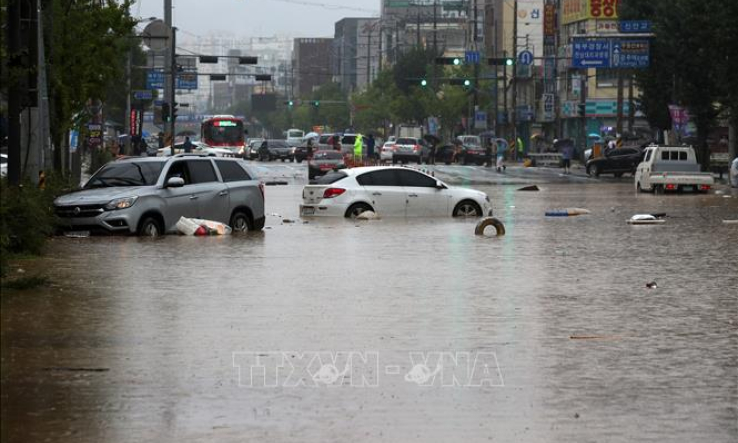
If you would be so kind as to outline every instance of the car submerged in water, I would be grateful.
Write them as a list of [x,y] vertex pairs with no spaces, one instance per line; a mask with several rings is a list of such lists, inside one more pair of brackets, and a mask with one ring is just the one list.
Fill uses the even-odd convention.
[[107,163],[92,176],[82,189],[59,197],[54,202],[55,213],[60,220],[62,230],[101,233],[117,233],[153,236],[176,232],[176,224],[180,217],[207,219],[228,224],[236,231],[262,230],[265,222],[263,186],[242,160],[190,154],[181,154],[171,157],[130,157]]
[[330,172],[304,187],[302,195],[303,199],[300,209],[301,216],[330,216],[354,218],[366,211],[372,211],[383,217],[393,216],[408,217],[425,216],[479,217],[493,214],[489,197],[483,192],[467,188],[449,186],[436,178],[411,168],[395,166],[376,166],[346,169]]

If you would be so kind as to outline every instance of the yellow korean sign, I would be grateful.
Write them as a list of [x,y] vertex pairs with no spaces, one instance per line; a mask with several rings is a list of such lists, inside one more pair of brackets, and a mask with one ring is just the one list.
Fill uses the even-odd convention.
[[617,6],[618,0],[562,0],[561,7],[561,21],[563,25],[575,22],[591,19],[615,20],[618,18],[617,13]]

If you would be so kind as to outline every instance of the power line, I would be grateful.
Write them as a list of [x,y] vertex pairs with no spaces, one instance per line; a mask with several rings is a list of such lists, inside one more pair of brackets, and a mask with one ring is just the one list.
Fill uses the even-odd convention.
[[305,6],[313,6],[331,10],[348,10],[362,12],[366,12],[374,14],[378,14],[377,10],[348,6],[330,4],[300,0],[273,0],[278,1]]

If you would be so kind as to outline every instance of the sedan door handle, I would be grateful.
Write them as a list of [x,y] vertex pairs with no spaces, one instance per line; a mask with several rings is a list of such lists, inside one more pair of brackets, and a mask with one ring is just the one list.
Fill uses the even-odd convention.
[[191,200],[195,200],[199,198],[200,197],[196,195],[192,195],[188,198]]
[[418,195],[416,194],[408,194],[409,197],[418,197]]
[[383,194],[379,192],[373,192],[372,195],[375,196],[380,196]]
[[226,196],[228,195],[228,191],[222,191],[217,195],[222,196]]

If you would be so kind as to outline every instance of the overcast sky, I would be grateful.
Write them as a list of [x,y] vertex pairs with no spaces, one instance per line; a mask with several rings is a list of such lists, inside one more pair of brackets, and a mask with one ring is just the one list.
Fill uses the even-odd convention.
[[[263,36],[267,37],[276,35],[294,37],[333,37],[335,22],[345,17],[378,17],[381,0],[173,0],[173,24],[189,34],[206,35],[212,32],[233,34],[235,36]],[[163,0],[139,0],[130,8],[133,16],[163,18]]]

